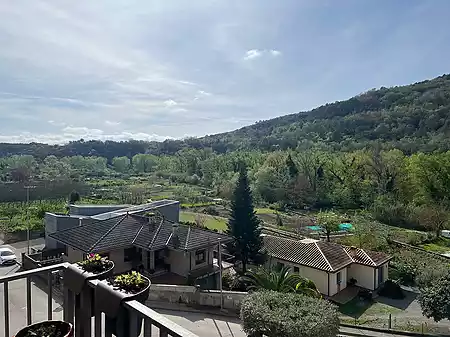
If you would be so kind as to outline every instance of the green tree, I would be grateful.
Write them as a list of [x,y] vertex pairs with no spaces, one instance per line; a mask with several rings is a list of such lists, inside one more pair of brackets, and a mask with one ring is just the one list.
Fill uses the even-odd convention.
[[112,164],[115,170],[118,172],[124,173],[128,171],[130,167],[131,163],[130,159],[128,157],[124,156],[120,157],[114,157],[112,160]]
[[278,270],[274,269],[269,270],[265,268],[259,268],[254,271],[248,271],[241,279],[246,285],[247,283],[248,290],[271,290],[281,292],[294,292],[314,297],[321,297],[321,296],[313,281],[302,277],[298,274],[292,273],[290,267],[285,266]]
[[317,224],[321,226],[323,229],[327,237],[327,241],[330,242],[330,233],[335,232],[339,231],[339,226],[340,222],[338,217],[335,213],[331,212],[320,212],[317,216]]
[[290,152],[286,158],[286,159],[285,163],[288,169],[289,174],[291,179],[295,179],[298,176],[299,172],[299,171],[291,156]]
[[261,236],[261,224],[259,219],[256,215],[253,205],[252,194],[250,189],[246,166],[241,163],[239,171],[239,177],[232,196],[231,205],[231,211],[230,218],[227,225],[228,226],[227,233],[234,237],[235,240],[229,244],[228,248],[231,254],[236,256],[242,263],[244,273],[246,270],[247,264],[251,261],[258,261],[262,256],[261,251],[263,244]]
[[436,322],[440,321],[444,319],[450,319],[450,290],[450,272],[447,275],[433,282],[431,286],[424,288],[419,296],[419,302],[421,306],[424,315],[429,318],[433,318]]
[[80,199],[80,194],[76,191],[75,190],[71,192],[69,196],[69,204],[74,204],[80,200],[81,198]]
[[439,205],[432,205],[430,206],[424,206],[420,208],[418,212],[418,216],[420,224],[429,230],[435,232],[437,239],[440,235],[442,230],[447,229],[449,222],[449,214],[446,209]]

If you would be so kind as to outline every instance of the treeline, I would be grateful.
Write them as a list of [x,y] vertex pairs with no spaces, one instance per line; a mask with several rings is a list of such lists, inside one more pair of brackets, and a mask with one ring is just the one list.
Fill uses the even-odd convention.
[[128,141],[124,142],[104,141],[87,141],[81,140],[62,145],[51,145],[34,143],[28,144],[0,144],[0,157],[15,155],[32,155],[41,160],[50,155],[58,157],[77,156],[97,156],[107,158],[109,164],[114,157],[126,156],[130,158],[137,154],[144,153],[156,155],[173,155],[184,149],[209,149],[218,154],[241,150],[249,151],[253,150],[268,151],[295,149],[302,151],[313,148],[320,150],[343,151],[347,152],[380,146],[384,149],[399,149],[407,154],[438,151],[443,152],[450,150],[448,138],[450,134],[450,75],[444,75],[434,79],[404,86],[371,90],[347,100],[324,105],[310,111],[297,113],[259,122],[235,131],[198,138],[190,138],[182,140],[168,140],[160,142]]
[[336,208],[349,209],[370,209],[378,219],[386,223],[406,227],[417,227],[421,216],[432,216],[434,213],[425,214],[424,208],[437,214],[443,214],[450,209],[450,152],[425,154],[419,153],[409,156],[398,150],[383,150],[379,149],[361,150],[347,153],[310,150],[306,151],[276,151],[269,153],[258,151],[237,151],[225,154],[217,154],[210,150],[183,149],[172,156],[158,156],[147,154],[139,154],[132,157],[114,157],[109,165],[106,158],[77,156],[58,158],[50,155],[40,162],[31,156],[16,156],[0,159],[0,176],[3,181],[52,180],[69,180],[82,181],[87,177],[118,177],[126,179],[133,175],[152,175],[168,179],[175,183],[185,183],[204,186],[214,191],[216,195],[229,199],[236,180],[239,165],[242,161],[247,165],[252,188],[257,202],[263,204],[272,204],[275,208],[316,209]]

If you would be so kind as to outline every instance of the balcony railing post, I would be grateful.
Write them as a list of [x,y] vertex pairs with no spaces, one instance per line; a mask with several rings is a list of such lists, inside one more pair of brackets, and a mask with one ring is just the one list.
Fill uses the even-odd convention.
[[27,325],[31,325],[32,323],[32,302],[31,297],[32,299],[31,282],[31,276],[27,276],[26,279],[26,290],[27,306],[26,304],[27,310]]
[[8,289],[9,291],[9,285],[7,281],[3,283],[4,291],[4,325],[5,337],[8,336],[10,336],[9,331],[9,294]]
[[52,302],[52,296],[53,288],[52,290],[53,280],[53,276],[52,271],[48,271],[47,276],[48,280],[47,289],[47,318],[48,320],[52,320],[53,315]]
[[91,324],[92,311],[91,313],[92,307],[92,297],[91,299],[92,293],[90,287],[85,287],[85,289],[81,292],[80,297],[81,310],[81,317],[77,316],[76,319],[81,320],[82,324],[82,329],[81,336],[86,337],[91,337],[92,323]]
[[144,337],[151,337],[152,335],[152,324],[150,319],[146,318],[144,320]]
[[72,324],[74,323],[74,304],[75,306],[74,299],[74,294],[71,290],[66,287],[64,287],[64,320]]

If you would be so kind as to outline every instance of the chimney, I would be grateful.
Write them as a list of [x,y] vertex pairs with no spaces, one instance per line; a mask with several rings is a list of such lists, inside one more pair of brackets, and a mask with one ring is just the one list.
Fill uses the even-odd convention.
[[178,247],[180,243],[180,241],[178,235],[178,227],[179,227],[178,223],[173,223],[172,226],[172,241],[175,247]]
[[355,258],[357,254],[357,248],[355,246],[351,246],[350,249],[349,255],[353,258]]

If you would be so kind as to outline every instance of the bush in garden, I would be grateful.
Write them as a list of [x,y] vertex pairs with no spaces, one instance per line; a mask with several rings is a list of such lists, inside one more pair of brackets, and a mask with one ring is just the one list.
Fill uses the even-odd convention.
[[393,299],[401,299],[405,298],[405,296],[401,287],[398,283],[392,280],[386,280],[383,285],[378,292],[379,295],[382,296]]
[[440,321],[444,319],[450,319],[450,290],[450,274],[448,271],[446,276],[440,278],[431,285],[423,289],[419,297],[419,302],[422,308],[422,312],[425,316],[429,318],[433,318],[436,322]]
[[241,308],[241,317],[243,329],[248,335],[260,333],[269,337],[333,337],[337,335],[339,331],[339,315],[336,306],[324,300],[305,296],[293,293],[283,293],[272,291],[258,291],[248,295],[243,301]]

